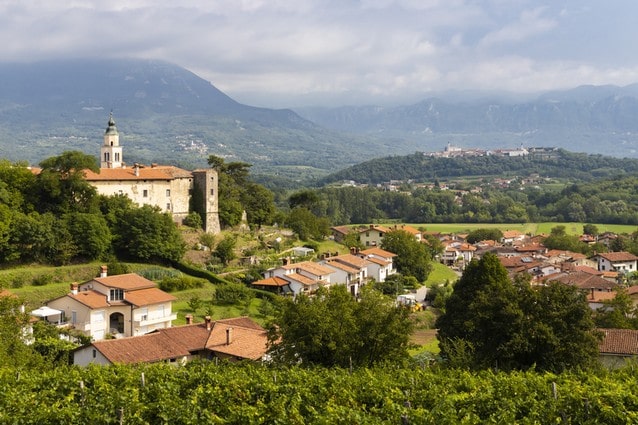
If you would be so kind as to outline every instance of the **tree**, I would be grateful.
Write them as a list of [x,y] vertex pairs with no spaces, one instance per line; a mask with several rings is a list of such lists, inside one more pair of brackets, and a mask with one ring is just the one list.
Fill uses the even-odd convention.
[[129,257],[142,260],[169,261],[180,261],[186,250],[186,245],[172,219],[169,214],[160,212],[158,208],[147,205],[137,208],[120,211],[114,233],[114,245],[119,252]]
[[336,285],[329,289],[321,288],[313,299],[301,294],[296,300],[284,299],[269,330],[269,351],[276,361],[286,364],[322,365],[328,367],[370,366],[385,362],[399,362],[408,358],[409,339],[413,326],[407,310],[396,306],[393,301],[371,288],[365,288],[361,293],[360,301],[355,300],[344,285]]
[[436,321],[442,355],[458,365],[462,359],[464,366],[478,369],[492,367],[504,369],[525,369],[534,366],[538,369],[559,372],[566,369],[589,366],[597,357],[597,337],[591,313],[584,296],[577,288],[559,283],[554,283],[539,289],[533,289],[525,279],[517,279],[513,284],[496,255],[488,253],[479,261],[473,260],[454,287],[454,291],[445,304],[445,313]]
[[285,224],[295,232],[301,240],[316,239],[321,239],[329,234],[329,223],[326,218],[317,218],[311,211],[304,207],[295,207],[289,214],[286,220]]
[[224,265],[228,265],[229,262],[236,258],[235,252],[234,251],[236,243],[236,239],[235,236],[229,234],[224,237],[217,245],[214,252],[213,252],[215,256],[219,258]]
[[477,242],[488,240],[499,241],[503,238],[503,234],[501,230],[497,228],[480,228],[472,231],[468,234],[467,238],[467,242],[473,244]]
[[42,212],[70,212],[74,211],[85,212],[91,212],[96,206],[97,190],[85,180],[84,170],[90,170],[99,173],[99,168],[94,156],[85,154],[79,151],[67,151],[61,155],[44,160],[40,164],[42,170],[37,178],[39,192],[37,208]]
[[593,224],[587,224],[583,225],[583,233],[589,235],[593,236],[597,236],[599,234],[599,230],[597,226]]
[[102,216],[97,214],[77,213],[72,213],[65,216],[66,225],[80,256],[88,260],[102,259],[111,248],[112,235],[106,221]]
[[427,278],[432,268],[430,254],[425,245],[417,241],[413,235],[403,230],[394,230],[385,234],[381,244],[382,248],[397,255],[394,262],[398,271],[404,275],[409,276],[414,276],[420,282],[424,282]]
[[615,298],[608,301],[603,301],[603,306],[597,309],[594,318],[596,325],[601,328],[634,329],[638,328],[638,319],[636,316],[637,311],[633,304],[632,300],[626,289],[622,288],[617,291]]

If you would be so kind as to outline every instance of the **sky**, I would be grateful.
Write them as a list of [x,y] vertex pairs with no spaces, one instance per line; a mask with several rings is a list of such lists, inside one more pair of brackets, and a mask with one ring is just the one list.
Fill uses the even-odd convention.
[[632,0],[299,0],[0,0],[0,62],[19,62],[66,58],[142,58],[168,61],[188,69],[238,101],[250,105],[277,108],[317,105],[328,106],[371,104],[384,105],[414,103],[434,93],[469,90],[526,93],[571,88],[581,85],[626,85],[638,82],[638,24],[638,2]]

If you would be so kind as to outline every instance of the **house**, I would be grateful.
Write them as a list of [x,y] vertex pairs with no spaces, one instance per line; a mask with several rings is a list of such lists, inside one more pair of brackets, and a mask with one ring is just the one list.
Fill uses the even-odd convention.
[[371,263],[366,259],[352,253],[348,254],[326,257],[318,263],[332,269],[331,284],[345,284],[349,292],[354,296],[358,295],[360,287],[365,284],[368,278],[368,267]]
[[345,238],[348,234],[352,232],[356,232],[357,231],[353,228],[349,226],[334,226],[332,227],[331,228],[331,232],[334,240],[339,243],[343,242]]
[[384,282],[387,277],[397,272],[394,266],[393,260],[396,254],[390,252],[377,247],[373,247],[365,250],[361,250],[355,254],[365,259],[369,262],[368,269],[368,276],[374,279],[378,282]]
[[96,341],[104,339],[109,335],[117,337],[127,337],[145,334],[154,330],[171,327],[172,321],[176,319],[176,314],[172,312],[172,303],[176,298],[156,287],[154,282],[134,273],[108,276],[106,266],[102,266],[100,276],[79,285],[75,283],[71,284],[71,293],[47,302],[46,306],[60,312],[59,316],[47,317],[47,321],[71,327],[90,337]]
[[[204,220],[204,229],[211,233],[220,233],[218,209],[218,180],[217,171],[211,169],[188,171],[177,167],[152,164],[148,166],[136,163],[129,167],[124,161],[123,147],[120,143],[118,131],[111,113],[103,139],[103,143],[100,149],[100,169],[98,173],[85,169],[85,178],[102,196],[127,195],[135,204],[157,206],[161,211],[170,213],[175,221],[179,223],[192,211],[198,211]],[[191,211],[191,203],[198,203],[193,206]]]
[[506,244],[513,244],[514,242],[518,242],[524,240],[525,236],[524,234],[519,231],[515,230],[507,230],[503,231],[503,236],[501,240],[501,243]]
[[84,366],[91,364],[123,364],[164,362],[178,364],[183,364],[194,359],[209,359],[218,358],[231,361],[247,359],[258,361],[264,358],[267,348],[267,332],[250,318],[242,317],[212,321],[208,316],[204,323],[192,324],[192,317],[187,316],[187,325],[169,328],[159,329],[145,335],[116,339],[96,341],[89,345],[76,349],[73,353],[73,364]]
[[293,295],[293,292],[290,286],[291,281],[279,276],[274,276],[262,279],[261,279],[251,283],[252,286],[256,288],[261,290],[265,290],[271,292],[281,295]]
[[601,271],[614,271],[622,273],[630,273],[638,270],[638,257],[628,252],[620,251],[622,252],[616,252],[600,253],[593,256],[592,259],[597,262],[598,270]]
[[382,226],[371,225],[367,228],[361,229],[358,230],[359,234],[359,239],[362,244],[367,247],[372,246],[380,246],[382,241],[385,234],[392,230]]
[[267,270],[264,274],[264,279],[253,283],[254,286],[264,286],[264,280],[275,277],[281,278],[289,283],[286,285],[280,285],[288,287],[293,296],[295,296],[301,293],[312,294],[321,286],[329,286],[331,282],[330,278],[334,270],[318,263],[311,261],[304,261],[297,263],[290,263],[288,259],[284,259],[284,265]]
[[617,290],[618,285],[615,283],[596,275],[580,271],[575,271],[573,272],[561,274],[555,278],[551,279],[556,281],[575,286],[588,293],[591,291],[601,291],[605,292]]
[[624,329],[598,329],[602,334],[602,338],[599,344],[599,357],[602,364],[610,369],[619,368],[634,360],[638,355],[638,330]]

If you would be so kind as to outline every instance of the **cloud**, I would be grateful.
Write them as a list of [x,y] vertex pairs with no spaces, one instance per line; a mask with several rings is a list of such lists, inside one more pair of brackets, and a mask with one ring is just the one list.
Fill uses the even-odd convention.
[[[634,15],[638,8],[630,0],[620,0],[612,6],[593,0],[567,0],[556,6],[551,0],[296,0],[130,0],[53,2],[42,0],[0,0],[0,57],[1,61],[27,61],[66,57],[137,57],[167,60],[191,70],[242,102],[264,106],[282,107],[317,101],[331,104],[412,100],[432,90],[461,89],[504,89],[522,91],[570,87],[579,84],[626,84],[636,81],[637,58],[621,54],[636,31],[631,25],[613,26],[614,19]],[[588,34],[605,34],[585,43],[582,38]]]

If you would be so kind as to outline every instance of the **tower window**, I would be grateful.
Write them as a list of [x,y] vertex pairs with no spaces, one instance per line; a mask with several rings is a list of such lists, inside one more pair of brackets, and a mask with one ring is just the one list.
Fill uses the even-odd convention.
[[214,189],[210,189],[210,195],[213,196],[214,196]]
[[120,157],[119,153],[116,152],[114,155],[115,157],[115,161],[120,161]]
[[105,162],[109,162],[110,158],[110,156],[108,152],[104,153],[104,160]]
[[146,190],[143,190],[143,197],[148,197],[148,190],[144,189]]
[[166,208],[169,212],[171,208],[171,204],[169,203],[166,204]]
[[112,140],[110,143],[110,146],[114,146],[114,142]]

